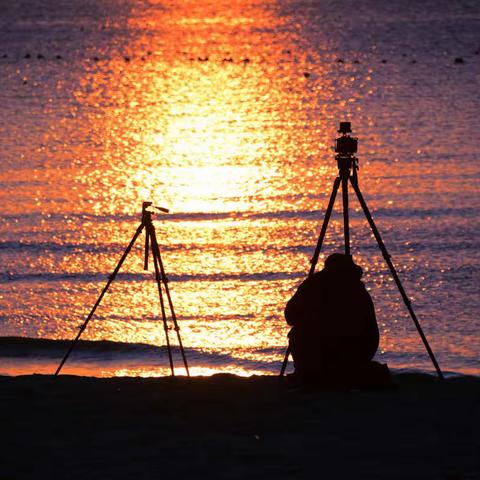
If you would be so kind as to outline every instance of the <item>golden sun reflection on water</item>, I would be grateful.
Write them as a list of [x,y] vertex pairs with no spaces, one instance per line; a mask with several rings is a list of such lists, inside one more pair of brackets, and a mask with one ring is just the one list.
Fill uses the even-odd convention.
[[[283,61],[284,49],[277,49],[284,39],[286,45],[294,40],[279,32],[275,37],[278,45],[261,45],[261,28],[280,28],[287,19],[278,17],[261,2],[249,4],[246,12],[243,4],[228,5],[228,18],[219,14],[218,5],[207,2],[194,6],[189,3],[177,9],[152,8],[148,17],[132,15],[129,21],[133,33],[125,49],[129,62],[117,57],[98,63],[81,82],[77,97],[86,113],[85,126],[97,140],[98,152],[87,151],[80,154],[83,158],[95,155],[95,162],[80,170],[77,182],[83,186],[95,212],[135,212],[143,199],[156,199],[171,206],[174,211],[189,212],[245,211],[258,208],[259,198],[276,198],[292,177],[282,162],[276,163],[272,154],[282,159],[291,154],[292,142],[285,135],[285,127],[297,125],[302,112],[298,97],[303,80],[288,78],[293,73],[286,71],[284,80],[271,70]],[[195,48],[202,44],[208,55],[195,52],[190,41],[195,38]],[[230,36],[232,25],[241,25],[238,38]],[[171,58],[172,50],[164,50],[163,45],[175,46],[175,58]],[[326,148],[326,144],[319,139],[315,151]]]
[[[164,11],[144,17],[131,17],[129,24],[135,33],[127,45],[128,67],[120,57],[101,62],[82,80],[77,97],[87,112],[84,124],[98,140],[99,151],[82,153],[86,157],[95,154],[95,161],[80,169],[77,183],[83,185],[94,213],[137,213],[141,200],[152,199],[176,212],[234,213],[291,209],[289,182],[295,174],[284,161],[292,152],[291,138],[285,138],[285,126],[298,124],[296,90],[305,81],[304,77],[284,81],[271,71],[273,65],[283,62],[283,49],[261,46],[257,32],[264,28],[280,27],[283,21],[259,1],[245,13],[241,4],[229,5],[229,19],[217,15],[214,3],[170,11],[166,24]],[[174,300],[181,320],[182,336],[189,348],[234,352],[234,358],[257,359],[248,348],[264,348],[285,342],[285,326],[279,320],[278,306],[290,288],[268,285],[273,297],[255,294],[256,285],[234,281],[196,281],[173,285]],[[234,219],[175,222],[159,230],[161,244],[178,245],[178,249],[166,254],[168,271],[178,275],[189,274],[223,275],[278,270],[278,255],[270,257],[263,252],[283,241],[272,233],[280,226],[276,220],[241,221]],[[106,300],[99,313],[111,311],[86,334],[86,338],[107,338],[163,345],[165,341],[159,323],[147,319],[158,314],[156,292],[142,283],[121,287]],[[211,41],[233,26],[240,26],[242,37],[230,45]],[[131,222],[113,225],[106,234],[120,243],[125,241],[124,233],[132,229]],[[152,32],[161,24],[161,44],[177,45],[177,58],[166,57],[157,47],[159,39]],[[208,54],[193,51],[187,39],[194,34],[197,47],[203,35]],[[137,258],[124,266],[131,273],[140,269],[141,257],[136,250]],[[96,268],[108,271],[113,262],[104,256],[104,265],[95,260]],[[266,246],[255,250],[248,246],[255,237]],[[144,319],[118,326],[117,318]],[[206,367],[192,367],[192,373],[212,372]],[[138,51],[148,57],[148,62],[138,61]],[[249,305],[240,304],[238,298],[249,298]],[[244,374],[243,366],[234,367],[235,373]],[[267,224],[272,223],[271,235],[265,235]],[[305,183],[318,183],[306,174]],[[320,139],[314,148],[326,148]],[[289,262],[287,254],[282,260],[285,267]],[[275,37],[280,45],[282,35]]]

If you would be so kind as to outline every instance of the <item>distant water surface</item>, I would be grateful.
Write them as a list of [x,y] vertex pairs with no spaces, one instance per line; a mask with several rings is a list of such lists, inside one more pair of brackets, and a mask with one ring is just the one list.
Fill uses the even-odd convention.
[[[74,337],[140,222],[141,201],[149,199],[172,210],[156,217],[155,223],[187,354],[194,375],[226,371],[240,374],[277,373],[283,357],[288,329],[283,320],[283,307],[307,273],[337,169],[332,148],[339,120],[350,120],[359,139],[360,181],[363,192],[441,367],[448,372],[479,374],[480,170],[478,136],[480,129],[480,5],[476,0],[394,1],[206,1],[22,0],[3,3],[0,18],[1,115],[0,120],[0,336],[22,337],[0,342],[0,374],[53,372],[67,344],[55,341]],[[163,375],[169,371],[153,273],[143,271],[143,239],[139,241],[81,339],[111,342],[79,345],[64,372],[98,375]],[[378,359],[397,369],[433,369],[356,202],[351,198],[353,256],[364,269],[364,280],[375,301],[382,338]],[[327,234],[324,254],[342,249],[342,221],[337,209]],[[53,340],[38,343],[21,338]]]

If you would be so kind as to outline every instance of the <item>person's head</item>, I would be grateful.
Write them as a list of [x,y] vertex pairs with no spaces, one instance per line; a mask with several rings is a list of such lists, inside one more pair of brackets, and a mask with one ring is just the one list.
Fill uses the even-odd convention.
[[325,259],[324,266],[324,272],[329,273],[336,274],[344,276],[354,276],[360,279],[364,271],[359,266],[354,263],[351,255],[342,254],[338,253],[334,253],[329,256]]

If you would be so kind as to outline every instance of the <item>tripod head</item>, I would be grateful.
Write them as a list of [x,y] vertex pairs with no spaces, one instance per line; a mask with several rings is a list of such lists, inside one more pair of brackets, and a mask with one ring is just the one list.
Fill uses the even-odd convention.
[[152,213],[153,214],[158,213],[151,209],[155,209],[161,212],[165,213],[169,213],[169,209],[166,208],[153,205],[153,202],[149,201],[144,201],[142,204],[142,223],[147,223],[151,222]]
[[335,157],[337,161],[339,170],[341,175],[349,176],[351,168],[353,167],[355,173],[358,168],[358,160],[354,154],[357,153],[358,145],[358,139],[349,135],[352,132],[351,127],[351,122],[340,122],[340,127],[338,130],[342,135],[336,139],[335,151],[337,154]]

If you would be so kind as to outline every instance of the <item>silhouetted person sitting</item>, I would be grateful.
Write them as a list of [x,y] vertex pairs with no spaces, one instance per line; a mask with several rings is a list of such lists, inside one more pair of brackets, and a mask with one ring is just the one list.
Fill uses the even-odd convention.
[[379,343],[379,332],[376,320],[373,302],[361,279],[362,269],[354,263],[351,256],[336,253],[326,259],[324,269],[307,278],[288,302],[285,311],[286,322],[293,327],[289,333],[289,342],[295,366],[295,373],[300,382],[306,385],[343,386],[347,387],[355,385],[369,365],[377,350]]

